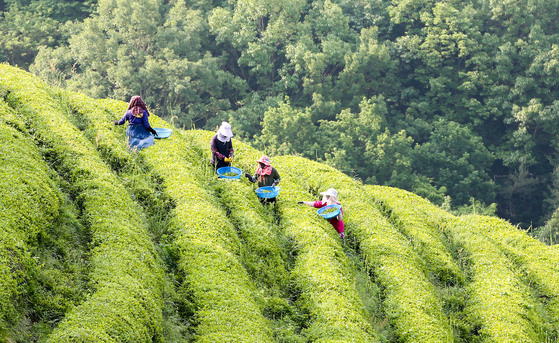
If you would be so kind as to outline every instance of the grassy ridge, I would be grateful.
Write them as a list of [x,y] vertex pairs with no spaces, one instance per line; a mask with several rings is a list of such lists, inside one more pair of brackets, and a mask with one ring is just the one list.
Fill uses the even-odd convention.
[[[278,213],[284,233],[293,242],[297,254],[294,267],[291,273],[294,285],[300,294],[298,303],[310,316],[308,327],[302,332],[309,340],[319,342],[354,341],[375,342],[377,338],[371,324],[367,319],[363,305],[356,291],[352,273],[349,263],[341,248],[337,234],[333,233],[330,224],[312,215],[296,202],[308,198],[308,194],[301,186],[296,179],[290,176],[283,161],[276,160],[277,166],[281,165],[282,188],[278,203]],[[236,164],[244,170],[252,172],[255,167],[255,161],[262,154],[239,142],[235,142]],[[189,130],[186,134],[193,138],[203,155],[202,161],[209,160],[209,141],[214,133]]]
[[452,342],[452,331],[442,309],[442,304],[427,276],[428,271],[406,237],[398,230],[390,224],[376,206],[376,202],[363,190],[363,185],[330,167],[298,157],[282,157],[277,159],[283,167],[289,167],[291,178],[303,180],[302,188],[310,190],[315,195],[331,186],[339,191],[341,203],[345,210],[344,215],[348,236],[357,241],[357,246],[367,267],[375,280],[383,291],[383,303],[384,311],[396,335],[404,342]]
[[[231,224],[224,220],[225,215],[211,199],[212,195],[201,188],[194,176],[193,168],[181,162],[187,142],[174,132],[172,138],[162,141],[156,141],[156,146],[161,144],[160,151],[166,150],[166,157],[173,156],[177,157],[174,171],[179,174],[167,173],[171,171],[158,162],[156,147],[142,151],[140,155],[149,168],[148,173],[163,172],[160,176],[165,187],[165,191],[178,205],[173,209],[174,215],[166,229],[175,237],[174,245],[179,252],[179,267],[186,276],[182,293],[189,296],[193,303],[193,315],[196,319],[191,329],[197,341],[269,341],[266,323],[252,300],[252,288],[237,260],[239,243]],[[122,102],[109,100],[95,101],[79,95],[69,93],[64,95],[68,103],[79,116],[85,116],[90,123],[88,135],[95,143],[97,148],[116,169],[126,169],[128,164],[135,163],[132,156],[123,145],[124,139],[123,127],[115,127],[111,122],[123,114],[127,104]],[[188,226],[197,220],[187,217],[192,214],[188,209],[192,202],[200,206],[198,214],[206,212],[222,214],[222,218],[216,220],[214,224],[223,226],[220,232],[210,228],[211,214],[208,222],[202,222],[199,228],[203,234],[198,239],[206,235],[203,242],[190,242],[188,236]],[[228,261],[235,266],[231,271],[220,269],[219,264],[224,261]],[[169,126],[153,115],[149,118],[152,125]],[[184,181],[185,187],[190,186],[191,194],[187,195],[180,190]],[[178,182],[181,186],[169,188],[170,182]],[[213,294],[205,293],[213,288]],[[226,311],[227,305],[232,310]],[[188,178],[180,177],[189,174]],[[201,250],[207,253],[198,254]],[[198,194],[197,189],[203,190]],[[236,312],[235,305],[239,306]]]
[[138,210],[116,178],[101,161],[91,145],[60,111],[55,107],[46,87],[28,74],[3,64],[0,71],[2,85],[8,92],[8,102],[27,122],[42,143],[47,146],[57,162],[57,166],[74,188],[74,194],[80,206],[91,233],[93,249],[91,259],[93,267],[91,278],[95,292],[83,303],[72,310],[51,336],[49,341],[54,342],[78,341],[82,342],[119,341],[151,342],[160,340],[161,322],[161,269],[158,263],[152,243],[149,239],[146,230],[138,220]]
[[[166,192],[175,202],[174,214],[169,231],[173,234],[174,245],[179,257],[178,267],[184,272],[185,278],[183,289],[192,302],[192,310],[196,321],[192,323],[195,342],[272,342],[271,331],[254,298],[254,286],[239,258],[241,246],[237,233],[213,194],[207,191],[203,183],[197,177],[205,172],[188,161],[196,157],[189,147],[189,140],[184,138],[179,131],[175,131],[171,137],[165,140],[157,141],[155,146],[141,152],[147,165],[161,176]],[[125,108],[125,104],[121,102],[107,101],[103,103],[114,115],[120,116]],[[166,123],[152,115],[149,122],[155,127],[169,127]],[[109,133],[101,130],[100,135]]]
[[56,185],[49,176],[48,166],[42,159],[35,145],[28,135],[22,132],[23,125],[4,101],[0,99],[0,166],[0,188],[2,192],[0,199],[0,263],[0,341],[3,336],[3,330],[15,323],[20,315],[18,305],[19,298],[24,291],[32,270],[36,264],[30,253],[36,243],[37,236],[45,231],[58,215],[61,207],[61,196]]
[[475,223],[479,226],[479,230],[485,234],[490,239],[493,244],[497,245],[514,264],[514,270],[520,270],[527,283],[538,291],[537,295],[547,311],[550,323],[550,327],[546,329],[548,334],[553,331],[556,338],[559,333],[559,253],[551,249],[543,243],[528,236],[517,229],[504,220],[498,218],[478,217]]
[[415,201],[427,201],[423,199],[417,199],[417,196],[412,193],[389,187],[375,186],[365,186],[367,192],[380,202],[381,207],[388,215],[390,220],[395,226],[401,230],[404,235],[410,239],[414,249],[424,259],[424,268],[441,281],[455,284],[464,282],[464,276],[445,245],[444,244],[444,236],[430,216],[424,215],[419,206],[408,206],[410,197]]
[[220,208],[196,177],[197,171],[194,165],[187,162],[189,158],[186,153],[186,142],[177,131],[175,137],[155,146],[146,159],[163,177],[169,193],[176,202],[175,244],[180,256],[179,267],[185,271],[186,279],[185,287],[192,293],[192,298],[196,308],[197,325],[195,328],[197,342],[271,342],[271,332],[252,295],[253,286],[245,270],[239,260],[240,244],[239,239],[225,212]]
[[255,282],[272,291],[279,292],[287,287],[288,281],[288,273],[286,263],[287,257],[282,248],[279,234],[274,226],[274,219],[263,207],[257,199],[252,187],[233,181],[221,181],[216,187],[221,201],[228,214],[228,216],[238,231],[243,245],[241,252],[243,262]]
[[462,246],[469,257],[471,282],[467,285],[469,300],[466,310],[469,314],[471,322],[480,321],[478,330],[483,342],[540,342],[544,340],[543,334],[544,320],[536,310],[536,300],[517,273],[515,267],[497,245],[488,240],[483,228],[484,217],[471,216],[459,218],[454,221],[450,221],[447,226],[458,245]]
[[452,216],[418,196],[405,191],[393,189],[387,191],[385,187],[374,186],[366,188],[385,202],[399,206],[402,212],[414,210],[423,221],[431,224],[446,232],[461,252],[462,259],[467,261],[466,266],[467,282],[464,287],[467,297],[464,312],[467,317],[466,320],[473,329],[468,335],[478,336],[481,342],[543,342],[549,337],[548,324],[551,318],[541,311],[541,303],[535,298],[530,286],[517,272],[518,268],[505,252],[504,247],[505,232],[510,230],[510,235],[533,241],[501,220],[495,218],[479,216],[466,216],[459,218]]
[[[215,189],[221,203],[235,227],[243,244],[241,252],[243,262],[255,282],[274,293],[278,294],[287,288],[289,281],[287,261],[287,257],[283,248],[282,236],[277,227],[271,210],[272,206],[262,206],[253,190],[255,186],[246,181],[244,177],[237,181],[221,180],[217,179],[212,168],[209,174],[205,175],[211,186]],[[253,164],[260,155],[257,151],[247,146],[235,143],[236,154],[241,157],[235,160],[235,165],[246,171],[251,172],[249,165]],[[195,159],[200,168],[208,164],[208,146],[199,146],[197,153],[204,158]],[[198,140],[201,138],[203,142],[209,144],[206,140],[212,137],[208,135],[192,135],[193,131],[189,131],[185,134],[190,138]]]
[[[288,257],[290,252],[280,227],[276,225],[276,219],[273,213],[273,206],[263,206],[257,199],[252,187],[244,181],[217,180],[213,183],[221,202],[238,233],[242,244],[240,256],[243,264],[257,287],[256,299],[264,314],[270,321],[275,341],[286,342],[307,342],[300,334],[301,327],[305,325],[305,317],[296,306],[296,294],[290,286],[291,280],[289,269],[292,263],[291,259]],[[215,179],[214,175],[210,176]]]
[[300,300],[302,305],[310,314],[311,318],[308,329],[303,330],[310,340],[319,342],[352,341],[374,342],[378,340],[370,322],[367,319],[364,307],[357,293],[350,265],[344,253],[337,234],[328,223],[314,215],[309,209],[297,205],[297,201],[308,199],[308,193],[302,189],[297,183],[290,181],[289,172],[284,169],[281,194],[282,201],[279,205],[279,211],[286,235],[292,238],[296,247],[297,253],[293,275],[296,286],[301,291]]

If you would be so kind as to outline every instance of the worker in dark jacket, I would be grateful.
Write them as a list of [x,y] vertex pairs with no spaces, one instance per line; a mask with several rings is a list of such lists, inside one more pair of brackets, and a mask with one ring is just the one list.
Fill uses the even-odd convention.
[[233,158],[234,151],[231,139],[233,135],[230,124],[223,121],[217,132],[212,138],[210,144],[212,154],[211,163],[216,170],[222,167],[232,166],[231,165]]
[[140,96],[136,95],[136,96],[131,97],[127,110],[121,119],[113,123],[116,125],[121,125],[128,121],[128,126],[126,133],[127,144],[130,150],[139,150],[154,145],[154,136],[157,136],[157,132],[150,126],[148,118],[149,113],[144,102]]
[[[271,186],[277,186],[281,180],[279,174],[276,169],[271,164],[269,156],[262,156],[258,161],[257,159],[258,167],[253,177],[249,173],[245,173],[245,177],[251,182],[255,183],[256,182],[258,183],[258,187]],[[268,202],[272,203],[276,201],[276,197],[272,198],[259,198],[262,203]]]

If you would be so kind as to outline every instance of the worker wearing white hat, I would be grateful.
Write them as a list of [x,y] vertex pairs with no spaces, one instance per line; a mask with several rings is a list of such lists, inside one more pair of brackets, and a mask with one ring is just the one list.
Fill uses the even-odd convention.
[[[307,202],[309,201],[299,201],[298,204],[303,204],[317,208],[321,208],[330,205],[336,204],[341,205],[338,199],[338,192],[334,188],[330,188],[323,192],[319,194],[323,196],[321,201]],[[343,211],[344,210],[340,209],[340,213],[335,217],[328,220],[336,230],[345,245],[345,236],[344,232],[345,228],[343,220]]]
[[231,126],[228,122],[223,122],[217,131],[217,132],[212,138],[210,144],[212,153],[211,164],[217,169],[224,167],[230,166],[233,159],[234,150],[232,144],[231,138],[233,137]]
[[337,192],[334,188],[330,188],[325,191],[326,192],[321,192],[320,195],[323,195],[323,201],[326,201],[331,200],[329,201],[333,203],[337,202],[338,193]]

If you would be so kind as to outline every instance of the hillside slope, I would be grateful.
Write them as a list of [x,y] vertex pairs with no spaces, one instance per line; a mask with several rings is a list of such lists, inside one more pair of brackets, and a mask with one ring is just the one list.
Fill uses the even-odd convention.
[[[282,178],[277,205],[261,206],[248,182],[219,180],[208,164],[210,132],[199,130],[175,130],[170,138],[156,141],[156,145],[135,154],[126,150],[123,128],[111,124],[124,113],[127,103],[111,100],[93,100],[82,95],[47,86],[28,73],[4,64],[0,66],[0,180],[3,192],[0,209],[0,340],[11,342],[505,342],[557,342],[559,326],[559,250],[545,246],[504,221],[484,216],[454,217],[412,193],[387,187],[365,185],[330,167],[296,156],[271,156]],[[296,201],[318,199],[319,193],[329,187],[338,189],[344,209],[347,243],[344,247],[336,232],[310,208],[298,205]],[[235,140],[235,166],[252,173],[262,152]],[[149,119],[154,127],[171,127],[154,114]]]

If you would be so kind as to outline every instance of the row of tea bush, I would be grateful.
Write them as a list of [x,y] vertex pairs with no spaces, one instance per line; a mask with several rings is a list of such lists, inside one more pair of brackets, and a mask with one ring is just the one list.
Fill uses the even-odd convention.
[[76,127],[70,123],[64,112],[52,98],[49,88],[30,75],[18,69],[5,65],[0,65],[0,83],[8,93],[6,102],[22,117],[41,143],[48,149],[59,173],[65,177],[73,188],[73,195],[79,204],[91,236],[91,278],[93,292],[85,301],[70,311],[49,338],[49,342],[75,342],[124,341],[149,342],[161,340],[162,286],[162,269],[147,231],[140,218],[138,206],[129,196],[116,177],[102,161],[92,145]]

